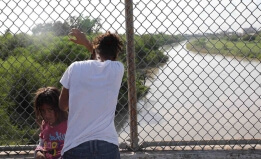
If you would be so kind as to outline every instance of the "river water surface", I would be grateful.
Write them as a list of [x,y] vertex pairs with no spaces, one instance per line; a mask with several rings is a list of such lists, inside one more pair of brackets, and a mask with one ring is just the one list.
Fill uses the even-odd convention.
[[[138,101],[137,106],[139,111],[138,118],[138,130],[140,142],[145,141],[162,141],[195,140],[206,140],[213,139],[217,140],[224,139],[243,139],[261,138],[261,62],[257,60],[253,60],[241,59],[233,57],[225,57],[221,55],[201,54],[191,52],[186,49],[186,42],[164,48],[166,53],[169,57],[169,61],[165,64],[157,69],[151,70],[151,78],[146,79],[146,84],[150,89],[148,94],[142,100]],[[120,142],[129,139],[129,122],[125,122],[118,131]]]

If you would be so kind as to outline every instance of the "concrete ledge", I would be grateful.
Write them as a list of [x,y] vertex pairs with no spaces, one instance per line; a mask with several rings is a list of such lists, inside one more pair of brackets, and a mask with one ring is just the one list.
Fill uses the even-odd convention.
[[261,150],[203,150],[205,151],[193,150],[189,151],[185,150],[186,151],[158,151],[148,152],[150,151],[145,152],[127,153],[122,153],[121,156],[122,159],[261,159]]
[[[175,151],[153,151],[133,152],[121,152],[121,159],[261,159],[261,150],[189,150],[177,151],[173,150]],[[29,154],[11,154],[7,156],[8,155],[0,155],[0,158],[9,159],[33,159],[33,154],[31,153]]]

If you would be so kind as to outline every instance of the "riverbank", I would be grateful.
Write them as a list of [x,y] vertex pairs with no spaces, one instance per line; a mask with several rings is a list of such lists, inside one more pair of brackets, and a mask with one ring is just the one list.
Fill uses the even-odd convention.
[[234,42],[220,39],[218,40],[213,40],[209,39],[207,40],[204,38],[199,38],[201,39],[197,39],[193,40],[186,44],[186,48],[191,51],[194,52],[206,53],[211,54],[217,54],[225,56],[235,57],[239,58],[238,57],[250,60],[254,59],[259,60],[261,60],[261,42],[255,42],[257,41],[251,42],[242,41]]

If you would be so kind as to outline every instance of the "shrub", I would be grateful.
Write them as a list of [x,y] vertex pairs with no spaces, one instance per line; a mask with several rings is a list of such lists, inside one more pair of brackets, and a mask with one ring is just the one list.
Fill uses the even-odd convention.
[[244,35],[242,39],[245,41],[254,41],[257,35]]
[[3,96],[0,100],[4,109],[6,109],[11,123],[21,129],[27,126],[31,126],[35,127],[34,113],[32,101],[34,96],[33,93],[39,88],[45,86],[54,86],[58,87],[58,83],[61,76],[67,65],[61,64],[51,64],[43,66],[36,62],[30,57],[26,57],[20,56],[16,57],[12,56],[2,63],[2,67],[0,68],[0,72],[2,76],[0,83],[2,87],[0,94]]

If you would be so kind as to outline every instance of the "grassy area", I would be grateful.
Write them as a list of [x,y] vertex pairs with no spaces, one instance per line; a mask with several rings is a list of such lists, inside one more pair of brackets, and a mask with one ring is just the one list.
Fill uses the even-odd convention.
[[216,54],[220,54],[226,56],[232,56],[239,57],[252,58],[256,59],[261,60],[261,42],[259,41],[254,41],[250,42],[246,41],[236,41],[238,42],[219,39],[220,40],[212,40],[204,38],[200,38],[187,43],[187,48],[191,51],[205,53]]

